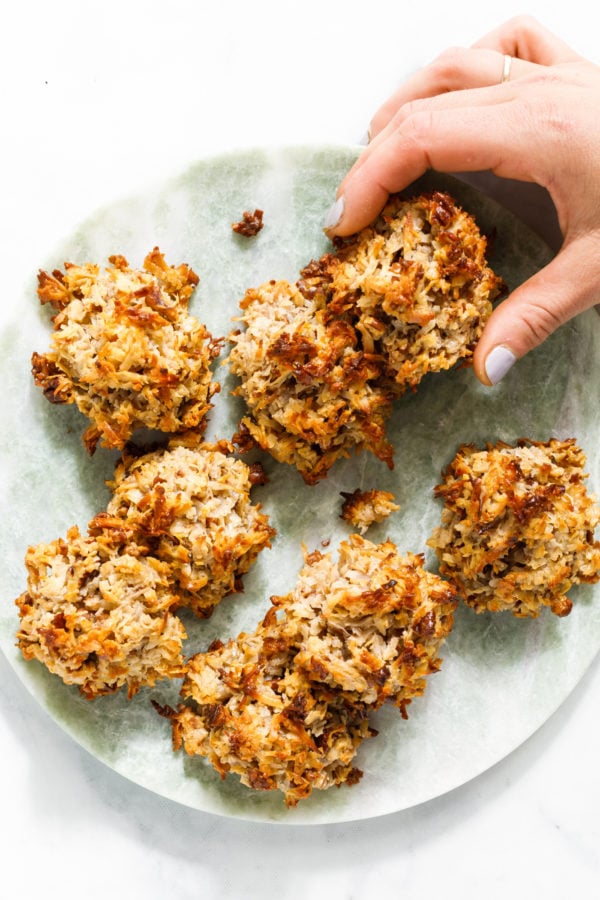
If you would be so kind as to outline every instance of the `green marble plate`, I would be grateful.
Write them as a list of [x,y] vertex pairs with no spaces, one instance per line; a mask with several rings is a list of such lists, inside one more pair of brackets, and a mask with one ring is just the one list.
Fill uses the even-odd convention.
[[[50,406],[31,382],[31,351],[44,352],[50,340],[49,312],[38,305],[33,271],[16,318],[0,336],[0,373],[3,385],[0,438],[1,557],[0,645],[20,678],[49,714],[95,757],[136,783],[189,806],[228,816],[289,824],[332,822],[365,818],[408,808],[463,784],[508,754],[546,720],[576,685],[600,647],[600,604],[596,587],[573,589],[574,612],[562,621],[547,612],[535,621],[520,621],[507,614],[478,616],[462,607],[444,651],[444,664],[405,722],[393,708],[375,715],[379,736],[362,746],[357,761],[365,775],[358,785],[315,794],[293,810],[286,810],[281,795],[252,792],[231,775],[223,782],[205,761],[171,751],[169,723],[155,715],[150,700],[176,704],[178,685],[167,683],[127,701],[122,693],[88,702],[35,662],[24,663],[14,645],[17,616],[13,600],[26,586],[23,558],[28,544],[61,536],[75,522],[83,529],[93,514],[104,507],[115,454],[100,450],[89,459],[80,440],[86,423],[75,409]],[[401,551],[422,552],[441,512],[431,490],[460,443],[575,436],[587,453],[590,489],[600,489],[600,452],[594,384],[600,383],[600,320],[592,311],[560,329],[544,346],[521,361],[495,390],[484,389],[468,368],[427,378],[417,392],[398,403],[391,427],[397,462],[393,473],[368,453],[337,464],[326,481],[308,488],[292,469],[266,461],[270,482],[256,491],[278,532],[275,542],[245,579],[245,593],[226,599],[206,623],[186,618],[188,655],[205,648],[217,636],[226,638],[255,625],[267,608],[269,595],[290,589],[302,562],[301,542],[311,549],[329,540],[332,548],[350,531],[339,517],[340,491],[375,487],[393,491],[403,509],[368,533],[371,539],[393,538]],[[320,226],[338,183],[359,152],[351,147],[303,148],[235,153],[196,163],[181,175],[95,213],[38,264],[45,268],[61,267],[65,261],[104,261],[109,254],[122,253],[136,266],[154,245],[160,246],[170,263],[189,262],[202,278],[191,307],[215,335],[226,335],[244,289],[273,277],[295,278],[300,267],[328,247]],[[444,175],[424,180],[451,190],[486,231],[496,230],[491,263],[513,288],[549,260],[548,248],[504,208],[469,187]],[[241,408],[229,395],[228,371],[216,364],[223,387],[211,419],[209,437],[233,434]],[[256,206],[265,211],[265,228],[251,240],[232,234],[231,223]],[[428,566],[436,566],[430,552],[425,553]]]

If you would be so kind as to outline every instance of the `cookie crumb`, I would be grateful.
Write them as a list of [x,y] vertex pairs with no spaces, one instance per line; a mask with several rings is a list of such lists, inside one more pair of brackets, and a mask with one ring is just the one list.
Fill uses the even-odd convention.
[[241,220],[232,224],[232,231],[245,237],[254,237],[263,227],[263,210],[259,209],[255,209],[253,213],[249,211],[244,211]]
[[358,489],[351,493],[340,492],[344,500],[341,517],[356,527],[362,535],[373,523],[382,521],[393,512],[399,510],[400,506],[395,503],[394,495],[390,492],[379,490],[372,490],[363,492]]

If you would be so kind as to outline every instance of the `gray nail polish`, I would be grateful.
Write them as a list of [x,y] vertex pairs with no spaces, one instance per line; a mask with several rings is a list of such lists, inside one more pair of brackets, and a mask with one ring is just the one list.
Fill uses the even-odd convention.
[[495,347],[488,355],[485,361],[485,371],[488,379],[493,386],[500,382],[514,364],[517,359],[513,352],[506,347],[500,345]]
[[325,231],[333,228],[338,225],[342,217],[344,210],[344,199],[341,195],[333,204],[330,208],[325,218],[323,227]]

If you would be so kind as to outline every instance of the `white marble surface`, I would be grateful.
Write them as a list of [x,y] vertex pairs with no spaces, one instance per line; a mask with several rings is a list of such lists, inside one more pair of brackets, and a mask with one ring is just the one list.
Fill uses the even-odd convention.
[[[397,2],[228,2],[207,10],[202,2],[81,2],[57,0],[51,3],[20,2],[4,13],[0,44],[2,146],[0,239],[3,284],[0,318],[12,316],[23,286],[58,239],[96,208],[199,157],[218,150],[271,143],[356,142],[366,130],[371,113],[403,76],[450,44],[466,44],[524,7],[508,3],[497,9],[479,2],[404,4]],[[133,898],[385,898],[425,893],[448,897],[597,896],[600,883],[599,785],[595,769],[600,747],[596,710],[600,687],[598,660],[562,707],[533,737],[490,771],[451,793],[409,811],[351,824],[292,828],[226,820],[173,804],[125,781],[74,744],[25,691],[5,659],[0,655],[1,848],[0,896],[24,898],[128,897]],[[583,3],[530,2],[527,8],[584,54],[600,63],[595,33]]]

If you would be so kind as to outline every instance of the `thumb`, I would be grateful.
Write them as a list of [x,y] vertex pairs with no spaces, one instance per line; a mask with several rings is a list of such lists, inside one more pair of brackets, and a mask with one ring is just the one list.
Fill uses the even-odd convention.
[[549,264],[513,291],[494,311],[487,322],[474,354],[473,362],[476,375],[482,383],[489,386],[498,383],[517,360],[539,345],[562,324],[600,301],[600,236],[589,233],[566,245]]

